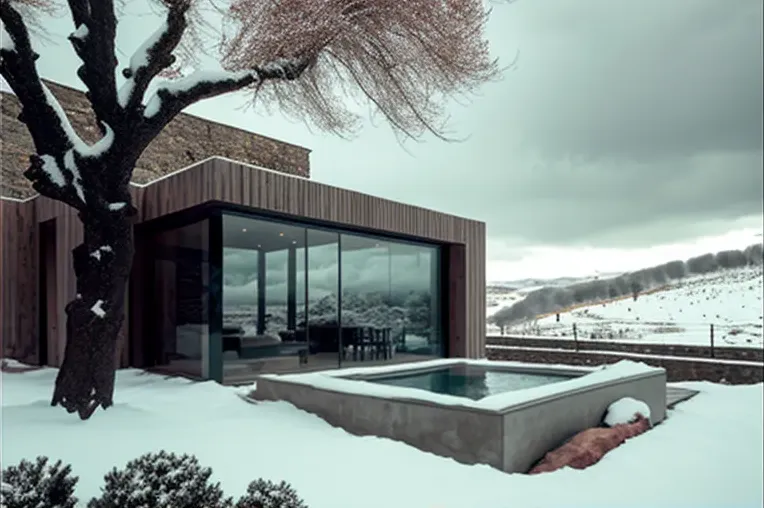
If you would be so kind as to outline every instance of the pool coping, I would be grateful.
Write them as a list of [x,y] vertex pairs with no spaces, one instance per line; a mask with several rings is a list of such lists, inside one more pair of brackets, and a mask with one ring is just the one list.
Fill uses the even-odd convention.
[[[563,365],[537,364],[514,362],[496,362],[483,360],[460,359],[435,360],[395,366],[363,367],[342,370],[338,369],[301,374],[265,375],[260,378],[269,382],[274,382],[307,386],[313,389],[348,396],[362,397],[385,401],[397,401],[430,407],[450,409],[487,415],[501,416],[576,395],[596,390],[606,386],[617,386],[658,376],[666,376],[665,369],[653,367],[646,368],[644,372],[625,375],[617,379],[607,379],[577,387],[559,389],[551,393],[534,397],[524,401],[512,403],[500,408],[485,408],[471,403],[503,395],[497,394],[475,401],[462,397],[442,394],[442,397],[452,399],[450,403],[433,401],[423,397],[416,397],[416,392],[432,393],[417,388],[395,387],[395,391],[410,391],[411,395],[384,395],[361,393],[357,391],[314,385],[308,379],[318,376],[344,381],[367,381],[369,377],[383,376],[395,373],[404,373],[410,375],[425,373],[456,365],[489,366],[493,369],[538,374],[567,374],[576,376],[570,380],[552,384],[559,385],[602,370],[602,366],[592,367]],[[416,366],[417,363],[431,363],[427,366]],[[364,370],[373,372],[351,372]],[[528,388],[517,391],[535,390]]]

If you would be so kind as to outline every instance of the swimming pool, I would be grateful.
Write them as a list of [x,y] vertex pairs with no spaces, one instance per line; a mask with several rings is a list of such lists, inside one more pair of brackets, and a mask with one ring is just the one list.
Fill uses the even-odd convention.
[[662,421],[666,412],[666,370],[624,360],[612,365],[592,367],[532,364],[463,359],[443,359],[388,366],[354,368],[310,373],[260,376],[252,397],[257,400],[281,400],[319,416],[329,423],[354,434],[384,437],[404,442],[423,450],[468,464],[487,464],[506,472],[526,472],[547,452],[582,430],[599,425],[609,405],[624,397],[631,397],[645,402],[649,406],[653,425]]
[[478,400],[491,395],[530,388],[570,380],[577,376],[554,374],[542,374],[530,372],[517,372],[495,369],[463,363],[425,372],[413,373],[401,373],[365,379],[369,382],[393,386],[411,388],[437,393]]

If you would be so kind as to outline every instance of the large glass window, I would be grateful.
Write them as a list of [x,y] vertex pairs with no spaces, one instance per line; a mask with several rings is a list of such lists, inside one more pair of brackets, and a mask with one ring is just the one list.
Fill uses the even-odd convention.
[[312,366],[325,366],[329,368],[338,367],[340,313],[339,302],[339,233],[309,228],[307,232],[307,319],[301,319],[301,327],[306,328],[310,345],[308,362]]
[[396,346],[399,353],[444,356],[445,350],[441,324],[440,293],[440,265],[438,248],[422,245],[399,243],[391,243],[391,299],[395,308],[403,310],[403,318],[397,329]]
[[209,316],[208,310],[210,273],[209,256],[209,222],[205,220],[185,227],[157,233],[151,236],[149,243],[152,259],[149,268],[151,282],[146,295],[149,302],[144,308],[147,315],[147,363],[170,373],[204,378],[208,377],[208,362]]
[[341,302],[340,317],[342,325],[341,357],[343,361],[387,361],[412,355],[443,356],[445,352],[441,327],[439,288],[440,271],[438,247],[392,241],[376,237],[341,234]]
[[341,302],[342,346],[340,351],[342,360],[348,362],[379,361],[390,360],[394,356],[395,350],[393,343],[393,327],[400,311],[392,307],[390,297],[391,283],[390,244],[378,238],[348,234],[341,234],[341,273],[342,295]]
[[270,371],[293,370],[306,361],[308,346],[305,334],[297,328],[299,316],[305,314],[306,295],[305,246],[305,228],[276,222],[231,215],[223,215],[223,303],[222,344],[225,382],[234,382],[241,378],[247,378],[266,369]]
[[342,232],[232,214],[225,214],[187,226],[154,234],[149,239],[150,258],[147,294],[148,336],[162,339],[146,342],[147,363],[175,373],[222,380],[229,383],[246,382],[262,372],[287,372],[344,366],[445,354],[443,333],[441,329],[439,248],[433,246],[394,241],[386,238]]

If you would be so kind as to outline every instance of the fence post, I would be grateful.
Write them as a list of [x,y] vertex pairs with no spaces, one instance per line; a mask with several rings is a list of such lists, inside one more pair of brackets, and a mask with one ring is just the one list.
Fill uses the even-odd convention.
[[711,358],[715,358],[714,341],[714,324],[710,324],[710,352]]
[[577,327],[575,323],[573,325],[573,332],[575,347],[575,351],[578,352],[579,350],[578,340],[577,333]]

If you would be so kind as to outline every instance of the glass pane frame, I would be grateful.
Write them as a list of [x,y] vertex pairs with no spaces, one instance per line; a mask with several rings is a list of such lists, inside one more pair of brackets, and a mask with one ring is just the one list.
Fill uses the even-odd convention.
[[[184,212],[161,218],[151,221],[159,224],[144,223],[137,227],[154,235],[205,220],[209,221],[208,249],[209,255],[208,316],[209,332],[206,373],[208,379],[224,382],[223,340],[224,266],[224,217],[239,217],[292,227],[303,228],[305,253],[302,259],[304,280],[297,284],[305,289],[298,307],[298,324],[300,312],[305,317],[307,341],[311,336],[311,262],[309,237],[313,231],[331,234],[337,238],[337,317],[338,327],[336,368],[342,368],[348,363],[343,361],[342,351],[345,346],[341,329],[343,322],[343,252],[347,247],[347,239],[352,237],[382,244],[399,245],[430,252],[430,303],[432,332],[439,346],[434,352],[436,356],[448,356],[447,323],[445,319],[447,301],[443,290],[445,271],[442,264],[444,260],[444,245],[424,240],[410,240],[387,234],[358,231],[351,227],[318,224],[308,219],[279,217],[266,213],[251,212],[227,207],[223,204],[214,204],[187,216]],[[391,253],[390,258],[391,267],[388,280],[391,286],[395,286],[395,278],[392,272],[394,260]]]

